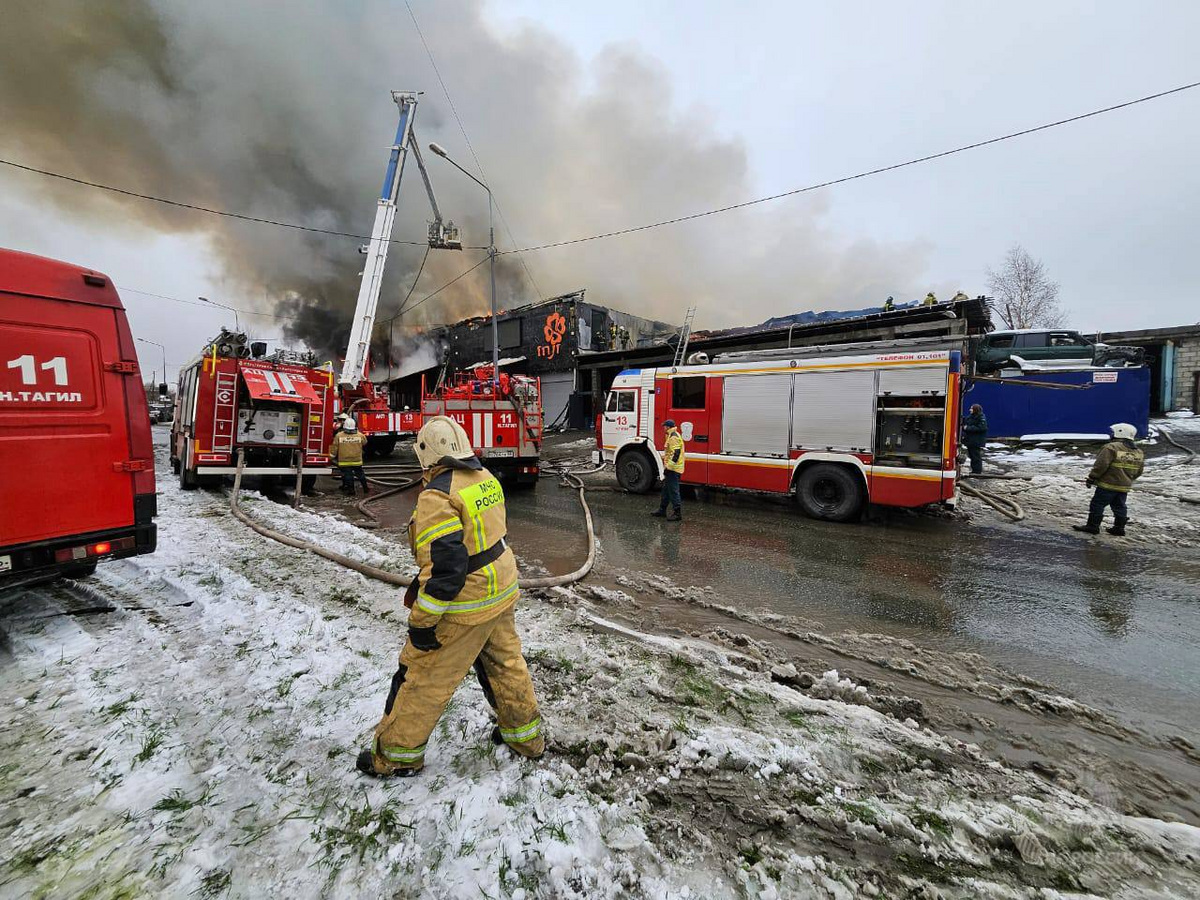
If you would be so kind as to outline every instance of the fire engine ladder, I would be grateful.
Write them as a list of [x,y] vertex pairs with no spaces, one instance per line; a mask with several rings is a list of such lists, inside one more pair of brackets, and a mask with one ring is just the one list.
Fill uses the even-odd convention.
[[696,311],[696,306],[690,306],[687,311],[684,323],[681,328],[675,356],[673,363],[673,367],[678,367],[682,365],[686,359],[686,355],[694,318]]
[[234,440],[237,388],[237,373],[219,372],[216,377],[215,387],[214,422],[212,442],[212,452],[232,453]]

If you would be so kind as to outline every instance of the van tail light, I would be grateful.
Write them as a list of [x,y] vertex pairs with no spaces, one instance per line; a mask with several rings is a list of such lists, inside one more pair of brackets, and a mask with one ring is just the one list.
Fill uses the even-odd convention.
[[136,541],[134,537],[126,537],[110,541],[105,541],[60,549],[55,552],[55,562],[64,563],[102,556],[118,551],[134,549]]
[[597,413],[595,421],[595,426],[596,446],[598,450],[603,450],[603,437],[602,430],[603,414],[601,413]]

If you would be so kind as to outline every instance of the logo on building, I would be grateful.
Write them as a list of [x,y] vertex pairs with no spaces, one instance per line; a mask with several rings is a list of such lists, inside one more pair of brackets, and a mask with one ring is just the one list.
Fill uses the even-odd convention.
[[556,357],[561,350],[562,344],[567,328],[567,322],[564,316],[556,311],[547,316],[544,325],[543,331],[545,343],[537,347],[537,354],[539,358],[552,359]]

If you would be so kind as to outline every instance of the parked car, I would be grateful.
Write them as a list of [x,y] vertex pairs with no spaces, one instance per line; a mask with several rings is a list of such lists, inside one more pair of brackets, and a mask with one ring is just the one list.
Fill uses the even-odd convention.
[[1026,329],[990,332],[980,339],[974,353],[975,369],[978,374],[987,374],[1001,369],[1015,356],[1032,363],[1063,362],[1075,361],[1082,365],[1114,366],[1141,365],[1144,361],[1144,350],[1134,347],[1115,347],[1100,343],[1094,343],[1076,331],[1063,329]]

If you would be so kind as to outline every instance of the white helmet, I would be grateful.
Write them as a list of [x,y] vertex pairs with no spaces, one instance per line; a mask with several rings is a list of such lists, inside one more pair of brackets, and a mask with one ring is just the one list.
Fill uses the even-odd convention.
[[343,420],[343,424],[342,426],[343,430],[349,433],[354,433],[357,429],[357,425],[355,419],[350,416],[346,416]]
[[1114,438],[1118,439],[1135,440],[1137,435],[1137,431],[1134,425],[1126,423],[1117,423],[1112,425],[1110,429]]
[[467,434],[460,424],[448,416],[435,416],[424,423],[417,436],[415,450],[419,462],[424,469],[432,468],[438,461],[447,456],[456,459],[469,459],[475,455]]

